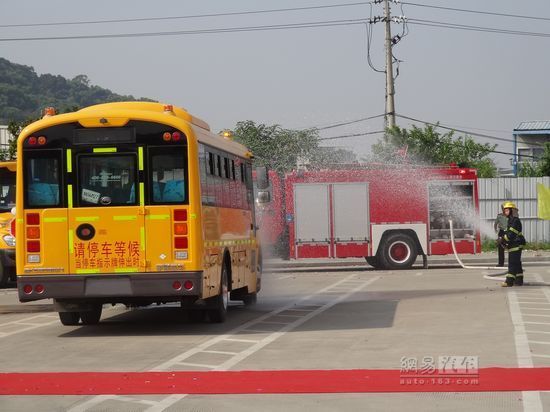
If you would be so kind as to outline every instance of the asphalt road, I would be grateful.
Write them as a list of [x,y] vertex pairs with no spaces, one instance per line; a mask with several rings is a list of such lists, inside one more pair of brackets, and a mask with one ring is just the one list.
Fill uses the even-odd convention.
[[[521,288],[500,288],[496,282],[482,279],[483,271],[452,268],[418,269],[397,272],[368,270],[277,272],[264,274],[263,289],[255,306],[231,305],[225,324],[192,323],[175,305],[132,310],[120,306],[104,308],[101,324],[94,326],[62,326],[48,301],[19,305],[14,288],[0,290],[0,355],[2,372],[85,372],[190,371],[339,370],[361,369],[404,370],[414,363],[427,365],[451,358],[475,363],[480,367],[550,366],[550,288],[543,286],[529,286]],[[394,393],[318,393],[296,394],[122,395],[0,396],[0,411],[149,411],[216,410],[233,411],[284,410],[288,411],[379,410],[496,410],[501,411],[550,410],[550,392],[453,392],[403,393],[396,382]],[[550,270],[546,264],[527,266],[526,281],[550,281]]]

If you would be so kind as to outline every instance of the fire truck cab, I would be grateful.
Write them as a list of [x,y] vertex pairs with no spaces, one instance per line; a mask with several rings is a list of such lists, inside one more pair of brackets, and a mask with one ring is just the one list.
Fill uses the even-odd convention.
[[455,243],[458,253],[479,253],[481,249],[479,226],[479,204],[477,192],[477,174],[474,168],[444,167],[382,166],[370,165],[364,167],[341,170],[298,171],[287,174],[285,179],[286,199],[286,220],[288,225],[290,258],[330,258],[365,257],[372,266],[383,269],[403,269],[411,267],[419,255],[423,256],[426,267],[428,255],[452,254],[450,220],[453,221]]

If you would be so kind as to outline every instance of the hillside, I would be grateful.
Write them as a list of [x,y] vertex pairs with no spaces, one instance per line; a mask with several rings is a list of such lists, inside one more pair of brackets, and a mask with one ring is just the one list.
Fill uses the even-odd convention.
[[53,106],[60,112],[104,102],[141,100],[152,101],[151,99],[143,98],[136,99],[132,96],[119,95],[99,86],[91,85],[86,75],[79,75],[71,79],[67,79],[62,76],[49,74],[37,75],[32,67],[13,63],[0,57],[0,124],[7,124],[11,121],[22,121],[32,117],[39,117],[43,109],[48,106]]

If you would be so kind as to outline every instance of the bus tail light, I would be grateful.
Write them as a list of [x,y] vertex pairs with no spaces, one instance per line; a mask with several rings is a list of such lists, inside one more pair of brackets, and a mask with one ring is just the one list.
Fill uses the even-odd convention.
[[34,290],[37,294],[41,294],[45,291],[45,287],[41,284],[37,284],[34,288]]
[[174,221],[179,222],[183,222],[187,221],[187,210],[185,209],[176,209],[178,210],[174,210]]
[[173,289],[176,290],[181,290],[182,286],[181,282],[179,281],[174,281],[172,285]]
[[40,223],[40,215],[37,213],[28,213],[26,216],[26,221],[27,225],[39,225]]
[[28,284],[23,287],[23,290],[26,295],[27,294],[31,294],[33,290],[33,287],[30,285]]
[[44,136],[39,136],[37,140],[38,145],[45,145],[47,141],[47,138]]
[[16,219],[12,219],[10,223],[10,231],[12,236],[15,237],[16,231]]
[[28,239],[39,239],[40,237],[40,227],[36,226],[30,226],[32,227],[27,227],[27,229],[26,234]]
[[27,252],[33,253],[37,253],[40,252],[40,241],[33,240],[31,241],[27,241]]
[[194,285],[192,281],[190,280],[186,280],[184,283],[183,287],[187,290],[189,291],[193,289]]
[[29,137],[27,141],[29,145],[36,145],[37,143],[37,138],[34,136],[30,136],[32,137]]
[[172,141],[176,142],[181,140],[181,133],[177,132],[173,132],[172,135]]
[[172,136],[170,132],[165,132],[163,135],[163,140],[166,141],[170,141],[172,138]]
[[178,236],[183,236],[187,235],[187,223],[175,223],[174,226],[174,234]]
[[175,237],[174,240],[174,245],[175,249],[187,249],[188,247],[188,238],[186,237]]

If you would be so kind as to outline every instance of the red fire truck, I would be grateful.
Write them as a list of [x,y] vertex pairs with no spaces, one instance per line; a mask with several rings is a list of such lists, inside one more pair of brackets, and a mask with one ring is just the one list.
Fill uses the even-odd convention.
[[[449,219],[453,221],[455,242],[458,253],[479,253],[481,249],[479,226],[479,206],[476,169],[453,167],[427,167],[370,165],[342,170],[296,171],[286,175],[283,181],[271,173],[272,203],[259,213],[263,221],[264,243],[279,242],[286,230],[288,234],[288,250],[290,258],[328,258],[365,257],[368,263],[377,268],[401,269],[410,267],[420,254],[427,266],[427,255],[452,254]],[[283,194],[285,198],[285,208],[281,210]]]

